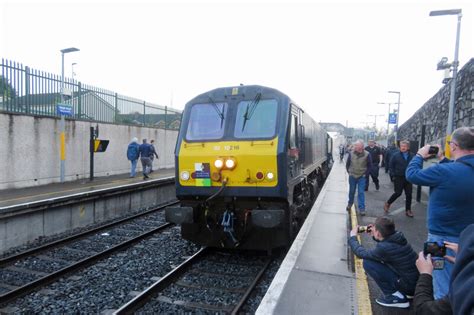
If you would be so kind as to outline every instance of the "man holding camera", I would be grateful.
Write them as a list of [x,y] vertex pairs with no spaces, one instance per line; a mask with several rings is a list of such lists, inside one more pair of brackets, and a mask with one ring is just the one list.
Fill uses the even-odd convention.
[[[453,160],[446,159],[438,146],[438,156],[440,163],[427,168],[423,170],[423,160],[435,156],[429,145],[420,148],[417,154],[408,165],[406,172],[406,177],[411,183],[430,187],[430,194],[428,206],[428,241],[440,243],[448,242],[459,243],[459,235],[468,225],[474,223],[474,127],[462,127],[455,130],[452,135],[452,140],[448,142]],[[433,271],[433,280],[435,299],[439,299],[448,294],[450,277],[454,265],[447,260],[443,269]],[[453,256],[453,252],[449,248],[447,254]]]
[[434,300],[433,295],[432,275],[434,268],[431,253],[424,251],[419,253],[419,257],[416,263],[420,276],[416,287],[414,299],[415,313],[420,315],[427,314],[431,315],[440,314],[474,314],[474,283],[474,224],[471,224],[461,233],[459,245],[455,243],[445,242],[445,247],[449,248],[456,253],[456,257],[448,256],[443,256],[449,261],[453,263],[454,265],[450,286],[449,294],[438,300]]
[[405,308],[409,307],[408,295],[413,297],[417,280],[419,275],[415,262],[418,256],[401,232],[395,230],[395,225],[393,220],[388,217],[378,217],[373,225],[369,225],[366,230],[377,243],[376,247],[371,250],[364,248],[357,239],[357,233],[362,230],[360,226],[355,227],[350,233],[350,237],[348,241],[350,247],[355,255],[363,260],[363,267],[366,272],[377,284],[383,293],[382,297],[376,299],[376,303],[383,306],[390,307]]

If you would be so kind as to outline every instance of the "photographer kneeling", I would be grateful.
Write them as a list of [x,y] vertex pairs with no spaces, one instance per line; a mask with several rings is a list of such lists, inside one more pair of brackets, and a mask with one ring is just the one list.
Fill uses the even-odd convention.
[[359,230],[359,226],[355,227],[350,233],[350,237],[348,241],[349,245],[356,256],[364,260],[363,265],[365,271],[377,284],[385,295],[376,299],[376,303],[383,306],[390,307],[406,308],[410,306],[407,296],[413,296],[419,275],[415,262],[418,256],[401,232],[395,230],[395,225],[392,219],[387,217],[378,217],[373,225],[369,225],[366,230],[377,243],[376,247],[370,250],[363,247],[358,241],[356,236]]

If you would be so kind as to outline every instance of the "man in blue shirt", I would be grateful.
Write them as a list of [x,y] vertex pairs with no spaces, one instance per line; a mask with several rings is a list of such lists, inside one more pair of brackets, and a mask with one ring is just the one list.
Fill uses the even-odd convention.
[[385,213],[388,213],[390,207],[393,202],[405,191],[406,202],[405,203],[405,212],[408,217],[413,217],[413,214],[411,210],[412,194],[412,184],[406,180],[405,176],[405,172],[409,162],[410,162],[414,155],[413,153],[409,152],[409,141],[400,141],[400,151],[393,154],[391,158],[389,163],[390,173],[394,178],[394,192],[385,204],[384,209]]
[[[461,127],[454,131],[449,146],[453,160],[446,159],[440,150],[438,156],[440,163],[427,168],[423,170],[423,160],[432,156],[429,152],[429,145],[420,148],[416,155],[411,161],[406,170],[406,178],[414,184],[428,186],[430,187],[430,193],[428,209],[428,241],[441,243],[445,241],[459,243],[459,235],[468,225],[474,223],[474,127]],[[450,277],[453,267],[452,263],[445,261],[444,269],[433,271],[433,281],[435,298],[439,299],[448,294]],[[446,255],[454,256],[453,252],[448,249]]]

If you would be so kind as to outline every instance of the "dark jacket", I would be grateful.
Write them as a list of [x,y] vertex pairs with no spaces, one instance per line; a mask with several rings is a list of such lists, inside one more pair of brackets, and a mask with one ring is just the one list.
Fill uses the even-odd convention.
[[416,286],[414,298],[413,302],[414,306],[415,314],[420,315],[448,315],[453,313],[452,311],[450,302],[447,296],[444,297],[438,300],[434,300],[433,291],[432,276],[429,274],[420,274],[420,276]]
[[389,167],[390,160],[394,153],[395,154],[398,150],[393,146],[392,146],[388,148],[387,149],[384,156],[384,160],[387,168]]
[[453,269],[451,276],[451,281],[449,297],[453,310],[455,314],[474,314],[474,224],[470,224],[461,234],[459,244],[459,250]]
[[348,242],[352,250],[356,256],[362,259],[368,259],[377,261],[383,263],[393,270],[400,278],[405,286],[413,293],[419,274],[415,263],[418,257],[418,256],[407,241],[402,232],[398,231],[383,240],[378,242],[375,248],[371,250],[367,249],[360,245],[356,237],[350,237]]
[[127,151],[127,156],[128,160],[132,161],[133,160],[137,160],[139,156],[139,144],[135,142],[131,142],[128,146]]
[[430,186],[430,194],[428,206],[428,229],[430,233],[442,236],[450,236],[459,237],[460,233],[470,224],[474,223],[474,168],[463,163],[469,163],[474,166],[474,154],[461,157],[454,162],[444,158],[440,163],[423,169],[423,158],[417,155],[412,159],[407,168],[406,173],[406,179],[412,183],[417,185]]
[[147,143],[144,143],[139,146],[139,150],[141,158],[150,158],[150,156],[152,153],[151,145]]
[[376,146],[375,145],[372,149],[370,146],[366,146],[365,149],[370,154],[371,158],[372,165],[378,165],[380,162],[380,155],[382,155],[382,151],[380,147]]
[[406,161],[405,159],[402,153],[403,152],[398,151],[397,152],[393,154],[390,160],[389,169],[390,167],[390,173],[392,176],[396,176],[405,177],[405,172],[408,165],[411,160],[414,156],[414,154],[410,152],[406,152],[408,153],[408,158]]
[[158,157],[158,156],[156,152],[156,150],[154,146],[155,145],[150,144],[151,148],[150,149],[151,154],[150,152],[150,158],[153,159],[154,159],[155,155],[157,159]]

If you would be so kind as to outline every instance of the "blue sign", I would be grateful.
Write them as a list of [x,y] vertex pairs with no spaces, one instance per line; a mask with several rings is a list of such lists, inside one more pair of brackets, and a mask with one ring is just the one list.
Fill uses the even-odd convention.
[[72,106],[65,104],[57,104],[57,114],[60,115],[67,116],[71,116],[73,115],[73,111]]
[[395,113],[390,113],[389,116],[389,124],[396,124],[397,122],[397,114]]

